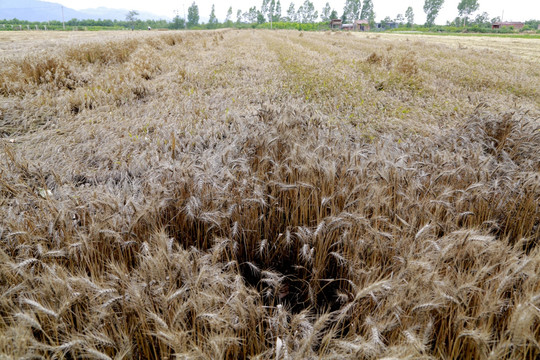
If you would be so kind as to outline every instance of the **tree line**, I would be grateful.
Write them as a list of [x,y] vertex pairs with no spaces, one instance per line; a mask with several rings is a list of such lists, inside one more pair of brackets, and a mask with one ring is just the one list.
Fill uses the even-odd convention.
[[[233,10],[230,6],[223,24],[231,25],[236,24],[263,24],[269,22],[282,22],[313,23],[319,21],[324,23],[334,19],[340,19],[345,23],[357,20],[368,20],[372,25],[375,21],[375,15],[373,0],[346,0],[341,15],[327,2],[320,12],[315,9],[312,1],[305,0],[297,9],[295,3],[291,2],[288,9],[283,13],[280,0],[262,0],[262,5],[258,8],[254,6],[245,11],[237,10],[235,22],[233,18]],[[480,5],[478,0],[461,0],[457,7],[459,16],[452,23],[466,25],[473,23],[485,23],[491,20],[496,22],[497,18],[489,19],[488,13],[479,14],[474,20],[469,17],[478,10]],[[426,21],[425,26],[434,26],[437,17],[444,4],[444,0],[425,0],[423,9],[426,15]],[[386,17],[383,21],[396,23],[410,26],[414,25],[415,14],[413,9],[411,5],[402,13],[398,13],[395,18]],[[189,8],[187,19],[182,19],[177,15],[177,21],[184,21],[187,27],[195,27],[200,25],[199,9],[197,3],[193,2]],[[213,5],[209,18],[208,25],[218,25],[219,23],[215,15],[215,9]]]
[[[297,8],[295,3],[292,1],[287,9],[283,9],[280,0],[262,0],[262,4],[258,9],[255,5],[244,11],[239,8],[236,12],[234,20],[233,17],[233,10],[230,6],[223,24],[229,26],[235,26],[271,23],[301,23],[299,24],[327,23],[332,19],[340,18],[345,22],[360,19],[364,19],[374,23],[375,19],[375,13],[373,9],[373,0],[346,0],[342,15],[327,2],[320,12],[316,10],[312,1],[306,0]],[[191,28],[203,25],[199,23],[200,19],[198,5],[194,1],[188,9],[187,19],[182,19],[177,15],[173,21]],[[215,8],[213,5],[207,25],[219,25],[215,15]]]
[[[262,4],[258,9],[255,5],[244,11],[238,8],[233,19],[233,8],[229,7],[224,23],[220,23],[216,17],[213,4],[208,23],[200,24],[199,8],[195,0],[188,9],[187,19],[181,18],[177,15],[173,21],[179,28],[185,27],[190,28],[206,27],[204,28],[255,26],[267,24],[280,23],[292,24],[328,23],[332,19],[340,19],[345,23],[351,23],[356,20],[366,20],[373,26],[375,22],[375,15],[373,0],[346,0],[341,14],[327,2],[319,12],[311,1],[306,0],[297,8],[294,2],[290,3],[288,9],[283,9],[280,0],[262,0]],[[486,12],[478,13],[474,18],[470,16],[474,14],[480,9],[479,0],[460,0],[457,7],[458,15],[454,21],[447,22],[446,26],[457,27],[471,26],[487,28],[491,28],[491,22],[500,21],[499,17],[491,18]],[[430,28],[435,26],[435,21],[444,4],[444,0],[424,0],[423,9],[426,15],[425,26]],[[403,13],[399,13],[393,18],[388,16],[381,21],[382,24],[393,23],[399,26],[411,27],[415,25],[415,14],[411,5]],[[537,29],[539,21],[531,20],[526,23],[526,29]]]
[[[232,6],[228,8],[226,16],[223,22],[218,21],[213,4],[207,23],[200,23],[199,7],[195,1],[189,6],[186,19],[177,13],[172,21],[160,20],[139,20],[137,11],[130,11],[127,15],[125,21],[115,20],[84,20],[72,19],[63,24],[58,21],[51,21],[44,23],[23,21],[16,19],[0,21],[0,30],[16,25],[32,26],[45,24],[51,29],[58,29],[66,25],[72,28],[77,27],[88,27],[92,29],[107,28],[120,28],[143,29],[149,28],[192,29],[212,29],[224,27],[232,27],[243,28],[247,27],[316,30],[324,29],[331,19],[340,19],[345,23],[351,23],[356,20],[367,20],[373,28],[375,21],[374,0],[346,0],[343,8],[340,14],[328,1],[322,9],[316,10],[312,1],[306,0],[297,7],[292,1],[287,9],[283,9],[280,0],[263,0],[260,7],[253,6],[244,11],[239,8],[234,14]],[[479,0],[461,0],[457,6],[458,16],[452,21],[446,23],[447,27],[459,28],[468,27],[479,30],[484,29],[490,29],[493,22],[501,20],[497,17],[492,18],[485,12],[479,13],[474,17],[470,17],[480,9]],[[393,23],[395,27],[415,27],[415,14],[411,5],[403,13],[399,13],[393,18],[387,16],[381,22],[383,28],[388,24]],[[440,11],[444,4],[444,0],[424,0],[423,9],[426,15],[426,27],[433,28]],[[531,20],[526,23],[525,30],[538,28],[539,21]]]

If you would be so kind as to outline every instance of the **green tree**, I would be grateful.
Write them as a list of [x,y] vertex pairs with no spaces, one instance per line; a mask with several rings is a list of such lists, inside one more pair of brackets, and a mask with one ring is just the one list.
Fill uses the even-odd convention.
[[231,23],[232,11],[233,13],[232,6],[230,6],[228,10],[226,15],[225,22],[226,23],[227,23],[229,27]]
[[273,17],[273,21],[275,22],[280,21],[281,17],[282,11],[280,0],[278,0],[276,4],[274,13]]
[[288,21],[293,22],[297,21],[295,6],[293,2],[291,2],[289,7],[287,11],[287,13]]
[[323,22],[327,22],[330,20],[331,8],[329,3],[327,2],[325,6],[323,8],[321,12],[321,18]]
[[487,12],[483,12],[483,13],[477,15],[474,20],[474,24],[479,26],[486,27],[490,27],[491,25],[490,21],[490,17],[488,13]]
[[[540,20],[536,19],[537,20],[533,19],[525,21],[525,26],[529,26],[532,29],[539,29],[540,24]],[[500,21],[499,19],[498,21]]]
[[185,19],[180,17],[179,15],[176,15],[173,19],[171,26],[172,29],[181,29],[185,28]]
[[463,24],[463,20],[462,18],[458,16],[452,21],[447,21],[446,25],[448,26],[455,27],[461,27],[465,24]]
[[478,10],[479,6],[478,0],[461,0],[459,4],[458,5],[458,9],[459,15],[463,18],[464,22],[465,26],[466,25],[469,17],[472,13]]
[[318,11],[315,11],[315,9],[314,5],[311,1],[307,0],[305,0],[305,1],[299,8],[297,14],[297,21],[301,22],[302,23],[310,23],[315,22],[315,21],[318,17]]
[[407,20],[407,26],[410,27],[414,24],[414,12],[412,7],[410,5],[405,12],[405,17]]
[[236,23],[239,24],[242,22],[242,12],[239,8],[237,11],[237,19]]
[[382,27],[385,28],[389,25],[388,24],[392,22],[392,19],[388,16],[386,16],[381,22]]
[[342,18],[343,22],[351,22],[360,18],[360,0],[346,0],[344,7],[343,12]]
[[263,13],[259,11],[257,11],[257,15],[256,20],[257,24],[264,24],[266,21],[265,17]]
[[218,24],[218,20],[215,14],[215,6],[216,5],[212,4],[211,12],[209,18],[208,24],[208,28],[216,28]]
[[268,2],[268,9],[266,15],[268,19],[268,21],[273,22],[274,20],[274,15],[276,4],[275,5],[275,0],[272,0]]
[[265,17],[269,14],[270,0],[263,0],[260,11]]
[[362,10],[360,15],[360,19],[367,20],[368,20],[370,24],[373,24],[375,19],[375,15],[374,8],[372,0],[365,0],[363,1]]
[[136,11],[134,10],[130,10],[126,16],[126,21],[130,23],[131,24],[131,28],[133,31],[135,22],[138,21],[137,16],[140,14]]
[[297,22],[304,23],[305,21],[305,16],[304,9],[303,5],[300,5],[300,7],[298,9],[295,17]]
[[427,18],[426,21],[426,26],[431,27],[434,23],[437,16],[444,3],[444,0],[425,0],[424,6],[423,8]]
[[313,2],[306,0],[304,3],[304,8],[306,12],[306,18],[307,22],[313,23],[317,20],[319,16],[318,11],[316,11]]
[[339,16],[337,11],[334,9],[333,9],[330,15],[330,19],[338,19]]
[[247,14],[247,17],[248,23],[252,24],[257,22],[258,16],[258,12],[255,6],[251,8],[250,8]]
[[260,11],[265,18],[269,20],[267,21],[273,22],[274,20],[274,15],[276,7],[276,5],[275,0],[263,0],[262,6],[261,7],[261,11]]
[[199,23],[199,10],[198,6],[194,1],[191,6],[188,9],[188,20],[187,24],[190,28],[198,25]]

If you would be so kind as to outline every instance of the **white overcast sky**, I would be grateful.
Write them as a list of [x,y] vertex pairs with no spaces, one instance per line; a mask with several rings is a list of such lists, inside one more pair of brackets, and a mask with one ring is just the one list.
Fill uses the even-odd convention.
[[[155,14],[170,18],[174,17],[174,11],[179,10],[181,15],[194,1],[169,0],[47,0],[75,9],[93,8],[102,6],[112,8],[132,9],[151,12]],[[479,12],[487,12],[491,18],[504,15],[504,21],[523,21],[531,19],[540,19],[540,0],[479,0],[480,7]],[[395,18],[398,13],[404,14],[408,6],[413,6],[415,17],[415,23],[425,23],[425,16],[423,9],[424,0],[373,0],[376,19],[380,20],[387,16]],[[216,15],[220,21],[224,20],[228,7],[233,6],[233,20],[236,20],[236,11],[240,8],[243,12],[254,6],[260,7],[263,0],[237,0],[233,2],[227,2],[216,0],[196,0],[202,21],[206,20],[210,13],[212,4],[215,4]],[[460,0],[446,0],[436,22],[438,24],[445,24],[447,20],[452,20],[458,16],[457,6]],[[330,3],[331,7],[337,10],[341,16],[345,0],[312,0],[316,9],[320,12],[326,2]],[[292,0],[282,0],[282,13],[284,16]],[[294,2],[296,10],[305,0],[297,0]]]

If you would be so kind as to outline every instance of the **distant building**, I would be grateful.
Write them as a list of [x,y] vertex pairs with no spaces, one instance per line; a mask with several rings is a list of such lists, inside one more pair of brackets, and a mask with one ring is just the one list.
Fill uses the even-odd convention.
[[517,30],[521,29],[523,28],[525,24],[521,22],[494,22],[492,25],[492,29],[500,29],[505,28],[512,27]]
[[370,30],[370,26],[368,21],[366,20],[355,20],[353,23],[343,24],[343,21],[340,19],[332,19],[330,22],[330,28],[333,29],[337,29],[349,31],[351,30],[364,31],[368,31]]
[[368,31],[370,30],[370,26],[368,21],[366,20],[356,20],[353,25],[354,25],[354,30],[364,31]]
[[399,27],[399,23],[395,22],[382,22],[376,24],[377,29],[381,30],[394,29],[395,29]]
[[341,29],[342,25],[342,20],[340,19],[332,19],[330,22],[330,28],[333,29]]

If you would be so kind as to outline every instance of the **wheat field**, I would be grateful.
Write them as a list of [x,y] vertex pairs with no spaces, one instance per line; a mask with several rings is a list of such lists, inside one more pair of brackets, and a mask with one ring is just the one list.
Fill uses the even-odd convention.
[[0,359],[18,359],[538,359],[540,355],[540,65],[537,58],[540,42],[506,42],[504,47],[478,47],[478,38],[462,38],[457,44],[419,36],[387,36],[287,31],[224,30],[212,32],[147,32],[46,35],[1,35],[0,51]]

